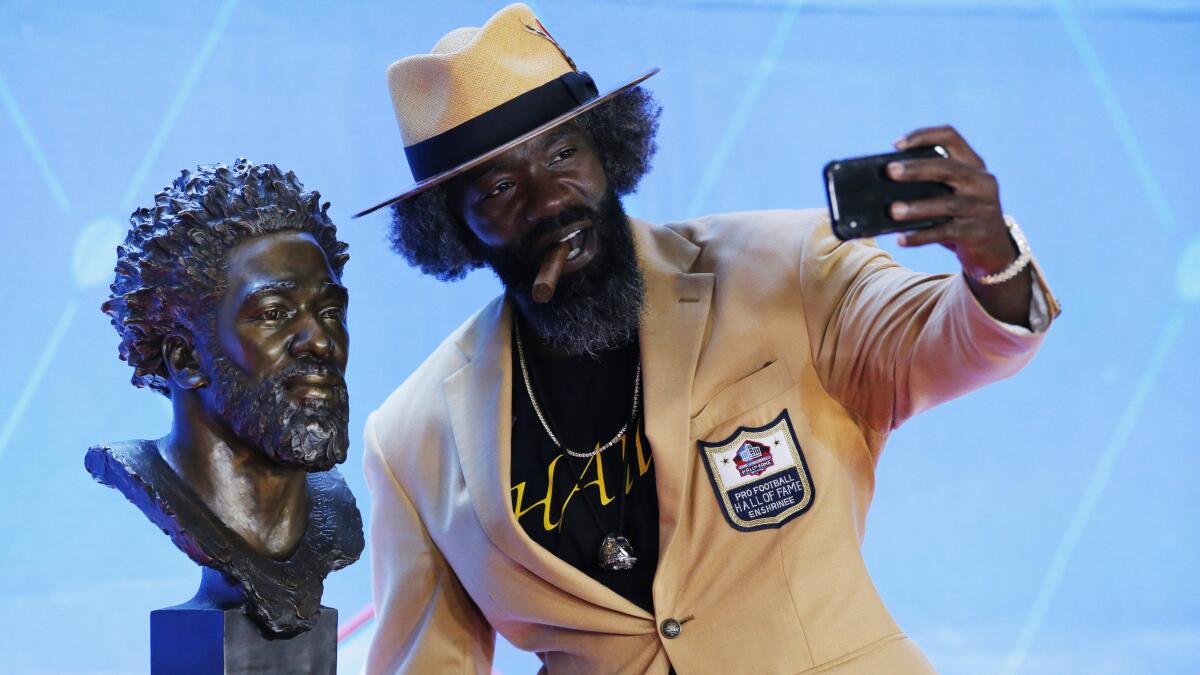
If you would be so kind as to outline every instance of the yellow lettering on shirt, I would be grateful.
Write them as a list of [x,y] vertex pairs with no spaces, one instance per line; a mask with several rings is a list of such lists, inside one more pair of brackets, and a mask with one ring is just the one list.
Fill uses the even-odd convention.
[[[608,494],[606,488],[606,481],[604,477],[603,461],[600,461],[600,455],[595,455],[589,459],[580,478],[581,481],[588,473],[589,468],[595,467],[596,478],[580,487],[586,488],[594,485],[597,486],[600,494],[600,502],[601,506],[606,506],[613,501],[614,497]],[[599,444],[597,444],[595,449],[599,448]]]
[[652,461],[652,456],[646,453],[641,438],[641,433],[635,434],[635,447],[638,459],[639,469],[639,476],[645,475],[649,469]]
[[[545,496],[529,505],[525,503],[527,483],[523,482],[514,485],[509,489],[513,494],[513,512],[518,521],[527,514],[537,509],[541,508],[542,524],[545,531],[551,531],[560,527],[566,510],[572,499],[581,490],[594,486],[598,489],[600,506],[604,507],[614,501],[615,496],[608,492],[603,462],[598,454],[589,459],[582,472],[565,497],[557,514],[552,514],[552,502],[556,484],[555,475],[559,463],[564,460],[564,455],[560,454],[552,460],[547,469]],[[633,448],[637,458],[638,472],[636,477],[627,469],[625,479],[625,493],[629,494],[637,477],[644,476],[650,469],[652,458],[647,452],[642,442],[638,429],[634,429],[620,440],[622,458],[626,459],[629,436],[633,437]],[[592,479],[585,483],[581,482],[591,475]],[[556,521],[551,515],[557,515]]]
[[557,464],[564,457],[560,455],[550,463],[548,470],[548,477],[545,496],[527,507],[524,506],[524,495],[526,482],[522,482],[512,487],[511,491],[515,492],[514,515],[518,521],[527,513],[539,507],[543,509],[543,525],[546,531],[556,529],[561,521],[561,510],[559,523],[552,523],[550,519],[550,507],[555,483],[554,476]]

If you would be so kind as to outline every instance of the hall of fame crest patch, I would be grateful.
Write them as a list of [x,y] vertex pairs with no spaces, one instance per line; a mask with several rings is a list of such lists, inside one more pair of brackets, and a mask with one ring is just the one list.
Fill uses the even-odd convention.
[[699,441],[698,445],[718,500],[729,523],[738,530],[749,531],[778,527],[809,509],[814,499],[813,481],[786,409],[769,424],[758,428],[739,427],[728,439],[714,443]]

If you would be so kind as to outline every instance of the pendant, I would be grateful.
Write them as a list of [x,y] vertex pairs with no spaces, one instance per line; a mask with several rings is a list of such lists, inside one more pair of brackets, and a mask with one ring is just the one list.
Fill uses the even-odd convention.
[[599,565],[602,569],[610,571],[618,571],[631,569],[636,563],[637,559],[633,554],[633,550],[626,537],[610,533],[603,539],[599,552]]

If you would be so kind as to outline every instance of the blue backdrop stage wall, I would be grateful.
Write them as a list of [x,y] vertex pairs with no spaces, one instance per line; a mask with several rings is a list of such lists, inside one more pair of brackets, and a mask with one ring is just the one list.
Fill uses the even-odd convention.
[[[664,70],[648,84],[664,106],[658,161],[627,210],[659,222],[710,212],[823,205],[820,167],[829,159],[886,150],[896,136],[918,126],[951,121],[972,142],[1000,180],[1004,206],[1021,220],[1066,311],[1035,361],[1018,376],[914,419],[894,435],[881,462],[865,550],[874,579],[897,619],[945,673],[1192,673],[1200,671],[1200,515],[1195,488],[1200,469],[1200,235],[1196,161],[1200,150],[1200,2],[1064,2],[661,0],[645,2],[537,2],[535,8],[575,60],[604,84],[656,64]],[[163,435],[170,419],[165,399],[128,385],[131,369],[116,358],[117,337],[100,311],[127,216],[185,167],[246,157],[290,169],[328,199],[352,254],[345,278],[351,292],[353,448],[344,470],[366,514],[370,499],[362,477],[360,430],[365,417],[449,332],[499,289],[486,272],[449,285],[420,276],[386,248],[384,214],[352,222],[348,215],[394,193],[410,180],[384,82],[384,69],[396,57],[428,49],[447,29],[479,24],[502,4],[432,1],[91,3],[0,2],[0,261],[7,320],[0,358],[0,543],[0,670],[7,673],[127,673],[147,670],[149,610],[184,600],[196,586],[199,571],[117,493],[92,482],[82,467],[83,452],[91,442]],[[370,602],[369,561],[331,576],[325,598],[347,620]],[[955,270],[953,255],[940,249],[897,252],[904,263],[926,271]],[[501,644],[496,669],[507,674],[533,672],[535,658]],[[343,673],[359,670],[370,624],[342,644]]]

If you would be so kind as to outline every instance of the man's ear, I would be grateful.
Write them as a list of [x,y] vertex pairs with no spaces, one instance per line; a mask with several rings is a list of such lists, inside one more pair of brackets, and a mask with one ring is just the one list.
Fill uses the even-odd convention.
[[174,384],[182,389],[199,389],[209,385],[208,377],[201,371],[196,352],[193,338],[189,335],[178,333],[173,333],[164,338],[162,345],[162,356],[169,378]]

